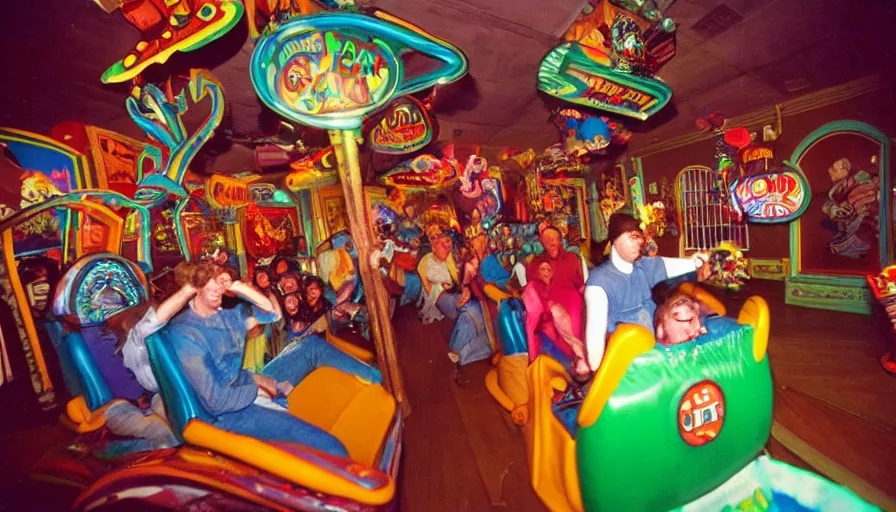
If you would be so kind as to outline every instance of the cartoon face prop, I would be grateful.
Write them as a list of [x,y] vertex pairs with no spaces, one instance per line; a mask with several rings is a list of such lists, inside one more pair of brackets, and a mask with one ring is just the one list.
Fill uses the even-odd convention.
[[28,302],[33,314],[39,317],[46,311],[51,298],[51,294],[59,279],[59,270],[57,261],[44,257],[24,258],[19,264],[18,269],[22,283],[25,289]]

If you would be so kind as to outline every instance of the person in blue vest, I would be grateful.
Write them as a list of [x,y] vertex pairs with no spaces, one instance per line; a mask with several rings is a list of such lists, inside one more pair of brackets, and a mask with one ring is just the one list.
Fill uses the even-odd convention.
[[654,333],[654,316],[657,307],[652,297],[652,289],[659,283],[675,277],[697,272],[698,280],[704,280],[709,270],[709,265],[705,264],[705,254],[698,254],[690,258],[674,258],[642,256],[645,238],[639,221],[630,215],[619,212],[612,214],[609,223],[608,238],[611,245],[610,258],[590,272],[585,286],[586,318],[586,343],[589,366],[596,371],[603,357],[607,338],[621,323],[640,324]]

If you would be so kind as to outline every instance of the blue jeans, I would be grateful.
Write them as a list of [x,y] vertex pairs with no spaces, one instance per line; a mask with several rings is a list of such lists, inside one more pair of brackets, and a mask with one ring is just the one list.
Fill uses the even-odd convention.
[[335,456],[348,457],[348,453],[342,443],[333,435],[286,412],[267,408],[253,404],[246,408],[238,411],[217,416],[214,426],[233,433],[244,435],[266,441],[274,441],[289,442],[323,451]]
[[[347,451],[340,441],[329,433],[286,412],[274,410],[253,404],[246,408],[235,412],[218,415],[214,426],[235,433],[250,436],[261,440],[291,442],[323,451],[333,455],[347,457]],[[297,386],[309,373],[320,367],[331,367],[356,376],[373,383],[382,383],[380,371],[363,363],[344,353],[320,336],[312,335],[287,348],[265,366],[261,373],[280,382],[285,381]]]
[[279,382],[286,381],[296,387],[306,376],[316,369],[322,367],[331,367],[349,374],[355,375],[371,383],[378,384],[382,382],[381,373],[377,369],[367,365],[348,355],[337,348],[318,335],[311,335],[288,347],[265,366],[261,373]]
[[447,317],[456,321],[449,344],[449,351],[459,355],[459,364],[464,365],[487,358],[492,355],[492,351],[485,326],[483,316],[479,302],[472,299],[461,308],[456,307],[462,295],[458,293],[442,293],[439,297],[436,304],[440,312]]

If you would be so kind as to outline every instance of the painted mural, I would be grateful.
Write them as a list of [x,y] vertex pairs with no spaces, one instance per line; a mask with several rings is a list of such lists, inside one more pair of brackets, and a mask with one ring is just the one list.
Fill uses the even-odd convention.
[[880,270],[879,240],[880,182],[878,159],[881,150],[879,141],[852,131],[832,134],[816,142],[800,157],[799,166],[806,174],[811,188],[817,191],[801,220],[800,247],[802,272],[863,275]]

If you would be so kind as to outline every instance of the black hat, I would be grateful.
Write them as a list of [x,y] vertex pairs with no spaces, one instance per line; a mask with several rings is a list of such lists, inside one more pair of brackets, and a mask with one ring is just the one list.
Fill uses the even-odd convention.
[[620,236],[625,233],[633,231],[642,232],[640,221],[631,215],[625,213],[617,212],[610,217],[608,232],[608,238],[611,244]]

